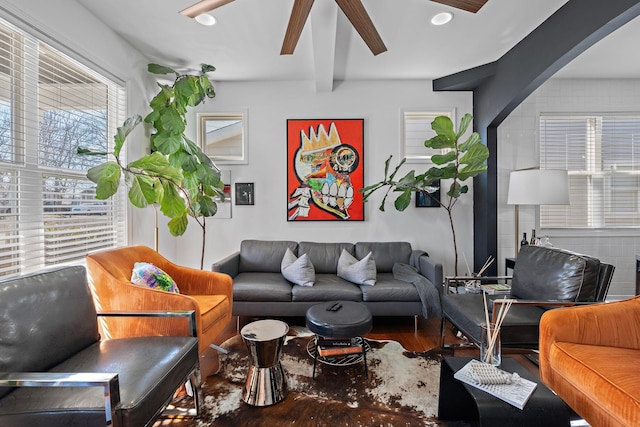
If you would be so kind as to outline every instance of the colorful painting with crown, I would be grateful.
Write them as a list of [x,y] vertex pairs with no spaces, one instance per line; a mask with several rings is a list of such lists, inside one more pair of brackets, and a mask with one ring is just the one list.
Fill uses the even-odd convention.
[[287,121],[287,143],[288,221],[303,221],[307,220],[324,221],[339,220],[360,221],[364,220],[364,208],[361,194],[358,190],[364,186],[363,135],[364,119],[306,120],[292,119]]

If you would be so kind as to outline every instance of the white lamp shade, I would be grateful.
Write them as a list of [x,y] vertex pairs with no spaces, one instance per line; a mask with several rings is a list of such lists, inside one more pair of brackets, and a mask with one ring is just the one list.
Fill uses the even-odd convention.
[[514,205],[565,205],[570,203],[568,179],[568,172],[565,170],[550,170],[529,169],[525,170],[511,171],[509,184],[507,204]]

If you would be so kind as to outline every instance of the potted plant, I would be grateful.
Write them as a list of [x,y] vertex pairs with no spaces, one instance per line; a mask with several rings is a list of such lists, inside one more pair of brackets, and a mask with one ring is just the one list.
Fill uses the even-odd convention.
[[172,84],[158,83],[160,90],[150,102],[151,112],[143,119],[150,127],[150,141],[151,153],[127,164],[122,163],[121,151],[129,134],[142,122],[142,117],[137,115],[127,119],[115,135],[113,153],[95,152],[80,147],[78,153],[90,155],[112,155],[114,158],[88,170],[87,176],[96,186],[96,199],[104,200],[116,194],[123,176],[128,189],[128,199],[134,207],[143,208],[157,203],[162,213],[169,218],[168,227],[171,234],[175,236],[184,235],[191,216],[202,230],[202,249],[200,267],[203,269],[206,232],[206,218],[215,215],[217,211],[216,199],[224,200],[223,186],[219,170],[201,149],[185,135],[186,115],[189,108],[194,107],[215,96],[214,88],[206,73],[216,70],[212,65],[202,64],[199,74],[181,74],[171,68],[155,64],[148,64],[148,71],[154,74],[175,76]]
[[[423,193],[437,202],[447,212],[451,230],[455,259],[454,263],[455,275],[458,276],[458,252],[455,228],[453,218],[453,209],[460,197],[468,191],[468,186],[463,182],[487,171],[486,161],[489,156],[488,148],[482,144],[479,134],[474,131],[464,142],[460,141],[474,118],[469,114],[465,114],[462,118],[457,132],[451,119],[445,116],[437,116],[431,124],[432,129],[436,132],[435,136],[424,143],[425,147],[433,149],[444,149],[446,153],[433,155],[430,159],[434,165],[426,171],[418,175],[412,170],[400,179],[396,181],[396,176],[406,159],[402,160],[389,175],[389,167],[392,155],[386,160],[384,180],[361,189],[364,202],[375,192],[382,188],[387,188],[379,209],[384,212],[387,197],[392,192],[400,193],[394,201],[395,208],[399,211],[403,211],[409,206],[413,193]],[[434,192],[438,189],[433,184],[439,180],[450,180],[450,185],[446,194],[449,198],[436,198]]]

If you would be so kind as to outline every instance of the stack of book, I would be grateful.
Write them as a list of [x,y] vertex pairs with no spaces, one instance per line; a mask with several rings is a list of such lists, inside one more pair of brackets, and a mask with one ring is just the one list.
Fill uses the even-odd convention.
[[333,357],[362,353],[362,347],[356,339],[352,338],[332,338],[317,336],[318,355],[322,357]]

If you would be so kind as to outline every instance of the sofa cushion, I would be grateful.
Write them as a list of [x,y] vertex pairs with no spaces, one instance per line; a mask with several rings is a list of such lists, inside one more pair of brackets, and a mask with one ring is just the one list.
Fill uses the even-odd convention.
[[378,273],[375,286],[361,285],[360,288],[362,293],[363,301],[421,301],[415,286],[411,283],[394,279],[393,273]]
[[248,272],[241,273],[233,279],[233,297],[234,301],[282,301],[291,302],[292,293],[292,285],[284,278],[280,272],[274,273],[255,273]]
[[337,276],[359,285],[375,285],[376,279],[376,264],[371,252],[370,252],[360,260],[357,259],[346,251],[344,249],[338,261],[337,272]]
[[304,301],[324,301],[339,300],[362,301],[362,292],[358,286],[345,280],[340,278],[334,274],[316,274],[316,281],[313,287],[305,287],[297,285],[293,286],[291,290],[293,302]]
[[400,263],[409,264],[412,251],[411,243],[406,242],[359,242],[355,244],[355,258],[362,259],[370,252],[372,253],[376,263],[377,272],[388,273],[392,272],[393,266],[396,262]]
[[556,248],[543,247],[528,245],[521,248],[514,268],[511,292],[513,296],[521,299],[542,300],[577,301],[587,302],[594,301],[596,296],[596,289],[600,267],[600,261],[591,257]]
[[179,290],[177,285],[170,275],[158,267],[151,263],[143,262],[135,262],[132,271],[131,282],[137,285],[146,286],[150,288],[168,292],[179,293]]
[[307,254],[303,254],[298,258],[291,250],[287,248],[281,264],[281,270],[282,274],[288,281],[301,286],[313,286],[315,279],[315,270],[313,265],[308,258]]
[[311,262],[314,266],[316,272],[321,274],[330,273],[337,274],[337,269],[338,261],[343,250],[346,250],[349,254],[354,255],[354,245],[351,243],[328,243],[306,242],[300,242],[298,248],[298,255],[307,254]]
[[[640,349],[561,342],[556,342],[550,347],[548,359],[553,376],[563,380],[554,382],[553,388],[559,388],[558,393],[579,413],[588,413],[595,416],[596,413],[608,414],[606,420],[601,418],[602,424],[609,423],[614,425],[635,426],[640,425],[640,365],[635,361],[640,360]],[[586,406],[588,410],[582,410]]]
[[242,240],[240,249],[239,272],[256,272],[281,273],[281,263],[287,248],[291,250],[294,254],[297,253],[297,243],[290,241],[272,241],[250,240]]

